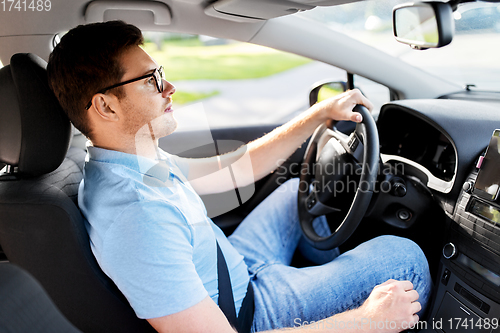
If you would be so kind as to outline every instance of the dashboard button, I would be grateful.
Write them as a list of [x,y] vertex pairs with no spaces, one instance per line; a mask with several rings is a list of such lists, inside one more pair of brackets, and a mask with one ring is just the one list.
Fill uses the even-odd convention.
[[455,258],[458,254],[458,252],[454,244],[450,242],[443,246],[443,256],[447,259],[451,259]]
[[403,197],[406,195],[407,191],[406,185],[404,183],[400,182],[396,182],[392,185],[392,189],[391,193],[395,196],[399,197]]
[[474,183],[472,181],[468,181],[464,183],[462,187],[463,191],[469,194],[472,193],[473,187],[474,187]]
[[448,283],[451,273],[448,269],[445,269],[442,276],[441,280],[441,284],[442,283],[446,286]]
[[397,216],[400,220],[405,221],[409,220],[411,218],[411,214],[408,210],[404,209],[400,209],[397,213]]

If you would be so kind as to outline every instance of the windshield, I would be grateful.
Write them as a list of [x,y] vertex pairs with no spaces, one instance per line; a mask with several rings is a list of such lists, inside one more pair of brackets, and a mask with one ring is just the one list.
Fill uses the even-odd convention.
[[500,91],[500,63],[498,59],[500,51],[500,4],[496,3],[476,2],[463,4],[454,12],[455,26],[455,35],[451,44],[440,49],[414,50],[406,45],[399,43],[394,39],[392,31],[392,8],[398,4],[407,2],[407,0],[392,0],[388,1],[364,1],[331,7],[318,7],[312,10],[296,14],[324,23],[333,30],[339,31],[383,51],[408,63],[447,80],[464,86],[469,85],[475,85],[475,89]]

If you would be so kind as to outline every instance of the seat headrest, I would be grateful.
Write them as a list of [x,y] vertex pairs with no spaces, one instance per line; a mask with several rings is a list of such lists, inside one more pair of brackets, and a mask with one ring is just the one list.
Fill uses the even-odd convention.
[[15,54],[11,59],[10,64],[0,70],[0,161],[17,168],[17,174],[21,176],[38,176],[55,170],[63,161],[69,146],[71,135],[71,124],[55,96],[49,87],[46,70],[46,62],[39,57],[30,53],[26,54]]

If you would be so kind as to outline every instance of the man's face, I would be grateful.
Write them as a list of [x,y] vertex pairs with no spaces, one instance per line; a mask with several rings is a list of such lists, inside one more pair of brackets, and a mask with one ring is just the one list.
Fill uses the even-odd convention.
[[[122,128],[124,133],[136,136],[147,135],[149,139],[153,133],[155,139],[168,135],[175,131],[177,123],[173,115],[172,102],[172,95],[175,91],[175,87],[167,81],[163,80],[163,92],[159,94],[154,77],[149,77],[123,86],[123,90],[126,95],[120,101],[121,106]],[[133,79],[153,72],[155,68],[159,68],[159,66],[143,49],[137,46],[133,46],[126,51],[121,57],[121,64],[124,70],[124,75],[121,82]],[[148,128],[154,129],[152,134],[149,130],[143,131]]]

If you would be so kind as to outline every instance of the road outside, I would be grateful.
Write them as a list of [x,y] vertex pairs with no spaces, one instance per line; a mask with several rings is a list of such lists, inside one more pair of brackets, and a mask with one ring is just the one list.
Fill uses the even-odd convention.
[[[334,80],[346,80],[345,71],[336,68],[322,63],[314,62],[266,78],[239,80],[202,80],[176,81],[172,82],[178,90],[207,92],[215,90],[219,91],[219,95],[196,102],[202,105],[211,128],[216,128],[239,125],[260,124],[276,124],[292,117],[298,113],[307,109],[309,92],[314,83],[327,78]],[[179,123],[179,130],[191,129],[196,128],[200,116],[199,112],[190,112],[194,108],[189,106],[176,106],[175,116]],[[196,110],[201,106],[197,105]]]
[[[339,31],[385,52],[427,72],[463,86],[467,84],[475,85],[477,90],[500,91],[500,64],[497,60],[500,49],[500,25],[496,20],[500,15],[500,5],[484,3],[474,3],[461,6],[455,14],[456,33],[451,44],[443,48],[418,51],[397,42],[392,35],[390,13],[393,5],[404,0],[392,0],[387,3],[383,2],[357,3],[344,5],[339,8],[324,8],[300,13],[310,19],[322,21],[333,29]],[[308,93],[316,82],[328,80],[338,81],[347,79],[345,71],[320,62],[311,62],[262,78],[222,80],[176,80],[172,81],[179,91],[196,92],[209,94],[215,92],[219,93],[214,96],[200,100],[190,105],[176,105],[175,115],[179,122],[179,131],[206,127],[215,128],[263,124],[280,124],[308,108]],[[388,88],[356,76],[356,84],[376,106],[375,116],[382,104],[389,101]],[[222,66],[212,66],[216,69],[226,69]],[[359,15],[360,10],[365,12],[364,17]]]

